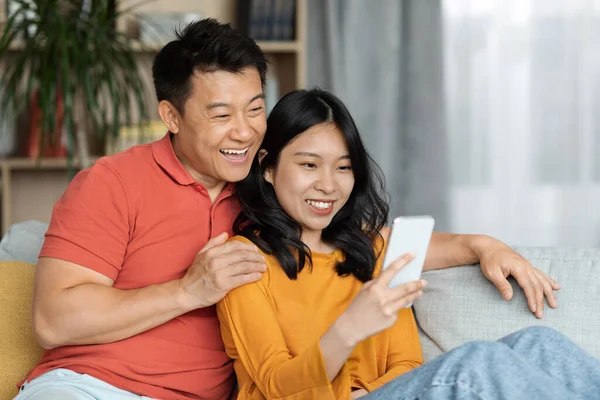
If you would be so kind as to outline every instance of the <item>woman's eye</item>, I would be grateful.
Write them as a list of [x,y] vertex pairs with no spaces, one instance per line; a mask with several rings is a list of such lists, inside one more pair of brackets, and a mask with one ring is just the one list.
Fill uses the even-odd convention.
[[316,165],[313,163],[304,163],[300,165],[307,167],[308,168],[316,168]]
[[339,167],[340,170],[345,171],[351,171],[352,169],[352,167],[350,166],[343,166]]

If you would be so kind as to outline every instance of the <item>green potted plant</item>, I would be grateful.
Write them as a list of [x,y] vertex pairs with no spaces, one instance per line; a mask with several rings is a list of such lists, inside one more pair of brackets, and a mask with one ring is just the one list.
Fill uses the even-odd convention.
[[[90,131],[103,142],[110,137],[117,138],[121,125],[142,124],[148,119],[144,85],[138,70],[134,39],[115,29],[117,20],[131,9],[118,9],[114,0],[10,0],[13,7],[0,32],[0,60],[4,61],[0,76],[0,89],[4,92],[0,105],[12,109],[18,114],[27,109],[29,114],[28,145],[28,155],[32,157],[55,156],[67,156],[70,165],[75,153],[84,159],[90,155],[86,139]],[[86,166],[85,160],[81,160],[82,166]]]

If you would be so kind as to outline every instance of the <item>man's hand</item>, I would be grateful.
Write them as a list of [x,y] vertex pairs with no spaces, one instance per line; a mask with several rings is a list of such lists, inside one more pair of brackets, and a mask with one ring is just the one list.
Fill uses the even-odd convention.
[[185,302],[190,310],[210,306],[217,303],[231,290],[239,286],[259,280],[266,269],[265,259],[253,244],[236,241],[227,242],[227,233],[222,233],[208,241],[204,247],[198,254],[184,277],[179,281],[185,294]]
[[535,268],[524,258],[499,240],[487,236],[478,242],[474,249],[478,255],[483,274],[495,285],[506,300],[510,300],[513,295],[513,289],[506,278],[512,275],[524,291],[531,311],[539,318],[543,318],[544,302],[544,296],[546,297],[549,307],[557,308],[557,303],[554,290],[560,290],[560,285],[540,270]]

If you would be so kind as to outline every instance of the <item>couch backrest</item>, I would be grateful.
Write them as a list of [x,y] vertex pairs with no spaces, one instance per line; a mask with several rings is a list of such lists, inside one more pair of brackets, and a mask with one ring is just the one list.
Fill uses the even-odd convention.
[[532,325],[541,325],[553,327],[567,336],[594,356],[600,359],[600,249],[517,248],[516,250],[538,268],[554,278],[562,287],[557,293],[558,309],[551,309],[546,305],[543,319],[539,320],[529,311],[524,294],[515,281],[511,279],[514,295],[511,301],[505,301],[493,284],[482,275],[479,265],[426,272],[423,277],[429,282],[424,294],[414,305],[415,315],[419,324],[425,361],[469,341],[480,340],[496,340],[505,335]]

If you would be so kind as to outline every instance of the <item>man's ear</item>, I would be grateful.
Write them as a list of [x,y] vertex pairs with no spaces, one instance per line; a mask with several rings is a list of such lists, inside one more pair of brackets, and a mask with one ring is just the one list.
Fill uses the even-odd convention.
[[181,116],[177,109],[175,108],[173,104],[165,100],[161,100],[158,105],[158,112],[163,122],[167,127],[171,133],[176,134],[179,132],[180,125],[181,121]]

